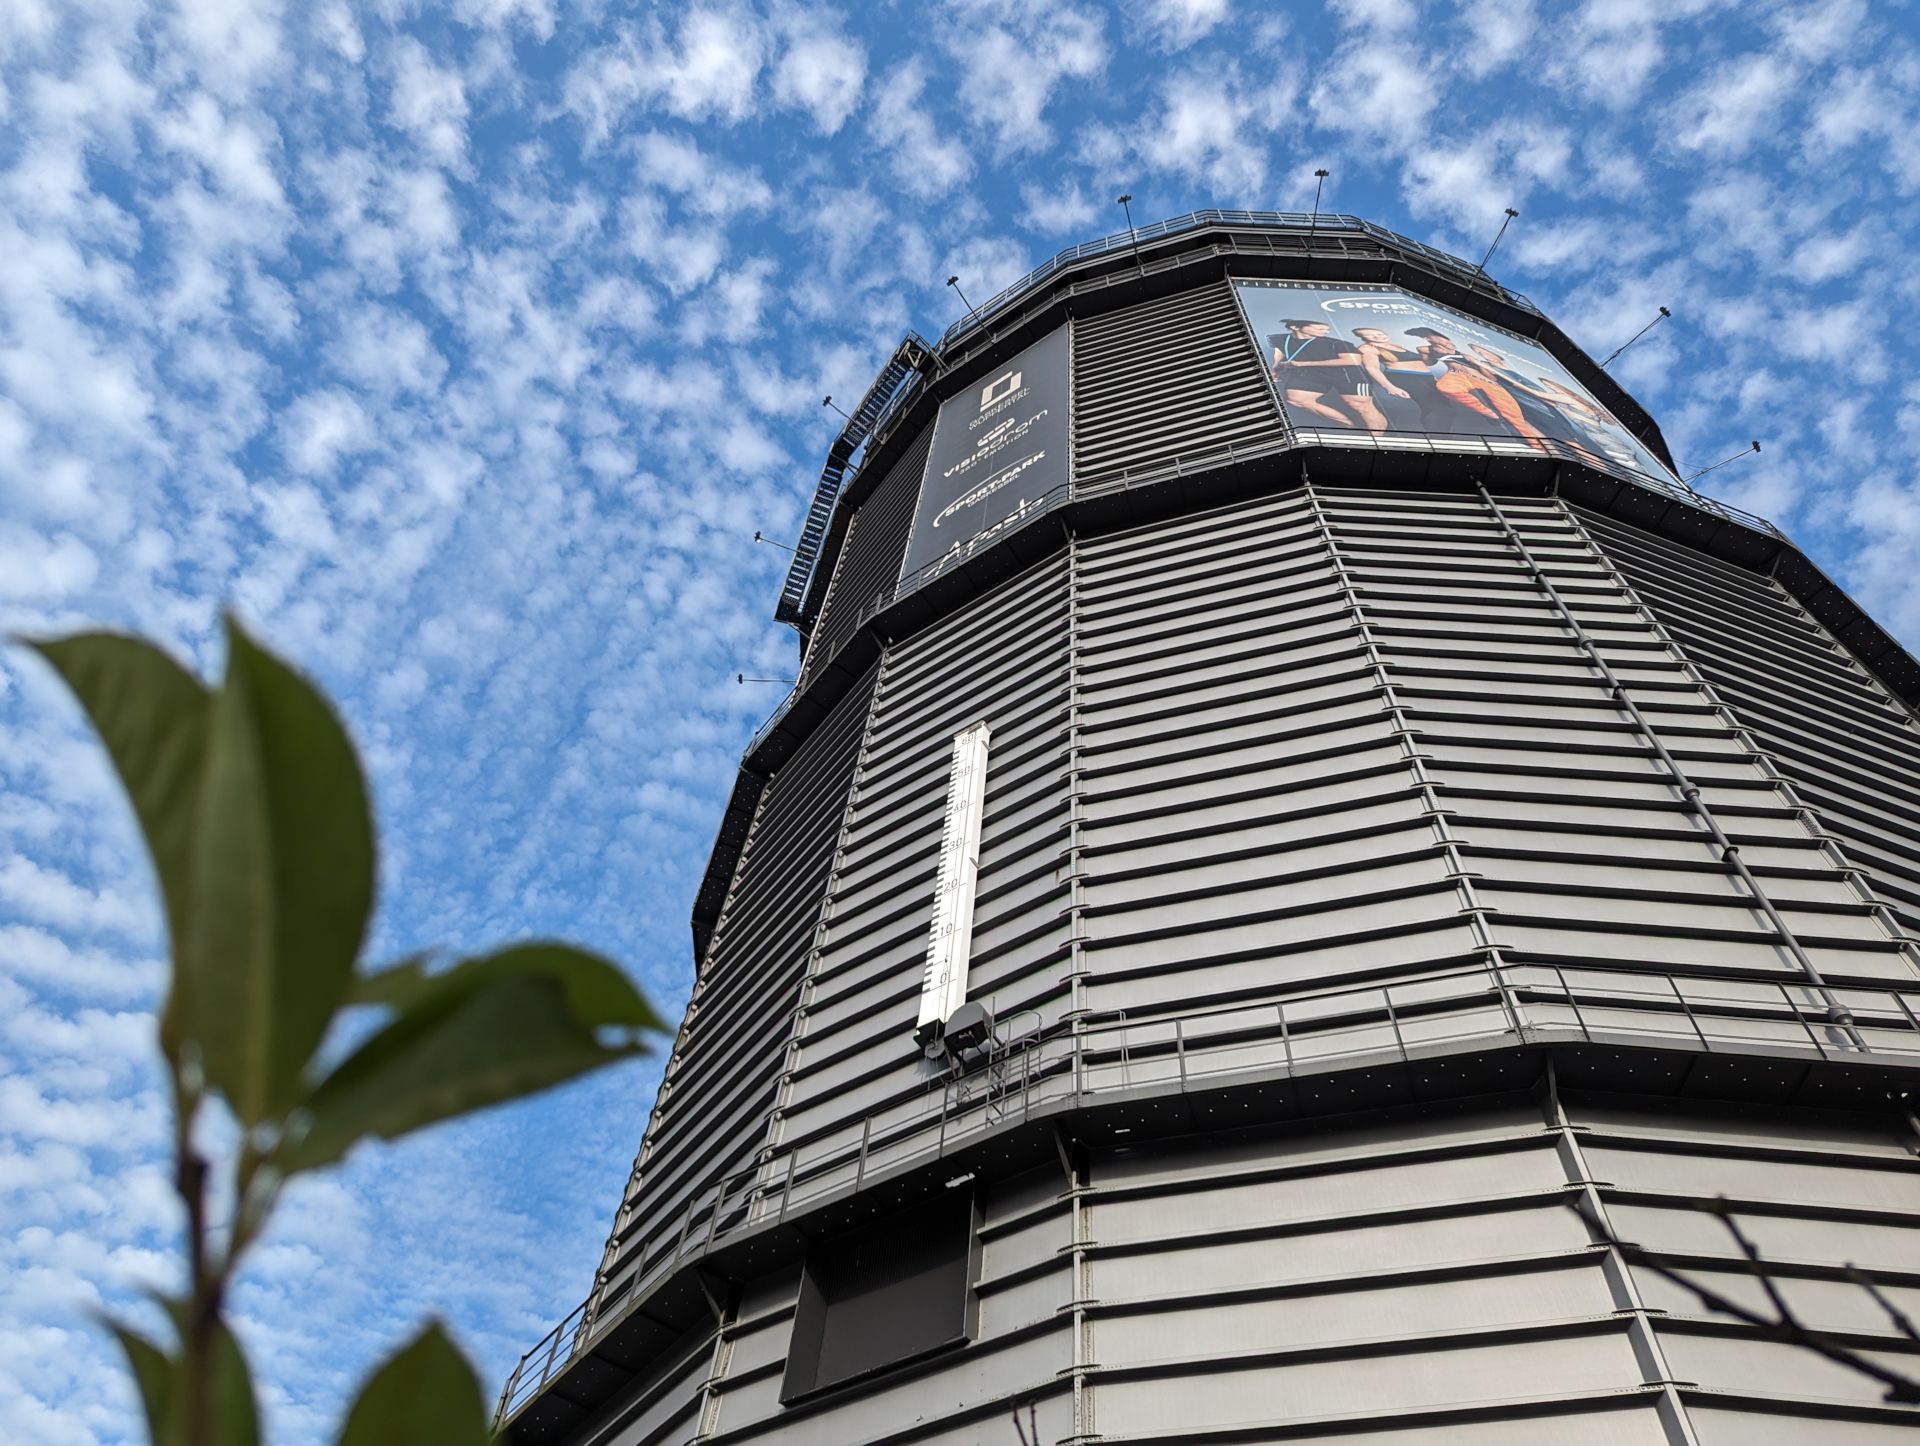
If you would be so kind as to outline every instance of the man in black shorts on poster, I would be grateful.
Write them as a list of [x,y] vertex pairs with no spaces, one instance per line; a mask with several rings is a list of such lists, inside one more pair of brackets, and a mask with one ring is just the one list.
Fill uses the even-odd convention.
[[[1372,397],[1357,344],[1331,336],[1328,322],[1309,319],[1283,320],[1286,333],[1267,337],[1272,350],[1271,368],[1288,407],[1351,429],[1357,423],[1375,433],[1387,431],[1388,423]],[[1348,409],[1344,413],[1328,401],[1333,396]]]

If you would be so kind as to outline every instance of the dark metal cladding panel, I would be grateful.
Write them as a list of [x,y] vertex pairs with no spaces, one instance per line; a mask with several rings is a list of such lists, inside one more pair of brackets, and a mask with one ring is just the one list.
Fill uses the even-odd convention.
[[1078,494],[1118,484],[1173,463],[1225,456],[1234,446],[1277,439],[1284,431],[1262,369],[1229,285],[1217,283],[1074,324],[1074,411],[1075,487]]
[[599,1287],[604,1292],[658,1251],[669,1247],[690,1200],[746,1167],[765,1139],[782,1053],[790,1033],[866,723],[877,669],[841,700],[831,716],[769,782],[758,800],[754,820],[675,1045],[604,1261]]
[[853,515],[818,622],[810,636],[805,666],[806,677],[827,664],[860,624],[865,608],[896,584],[933,433],[931,425],[906,450]]
[[1584,521],[1637,591],[1833,836],[1852,863],[1861,868],[1910,933],[1920,934],[1920,728],[1909,708],[1894,698],[1792,595],[1764,576],[1714,561],[1662,539],[1583,512]]

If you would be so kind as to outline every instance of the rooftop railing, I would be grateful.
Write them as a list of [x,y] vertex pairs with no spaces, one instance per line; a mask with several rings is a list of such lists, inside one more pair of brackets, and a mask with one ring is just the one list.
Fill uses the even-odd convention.
[[1364,219],[1340,213],[1304,213],[1208,209],[1185,214],[1066,248],[1006,287],[947,328],[936,345],[942,351],[972,328],[982,325],[1055,274],[1092,259],[1145,246],[1166,238],[1210,227],[1239,226],[1306,231],[1310,236],[1352,234],[1369,236],[1428,263],[1462,281],[1538,314],[1538,309],[1526,296],[1503,287],[1464,260]]

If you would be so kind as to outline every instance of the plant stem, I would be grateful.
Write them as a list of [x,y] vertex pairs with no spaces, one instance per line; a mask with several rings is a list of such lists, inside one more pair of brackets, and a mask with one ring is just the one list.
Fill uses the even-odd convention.
[[227,1277],[227,1262],[214,1262],[208,1241],[206,1187],[209,1170],[206,1160],[195,1149],[192,1136],[201,1098],[197,1090],[187,1090],[175,1081],[176,1187],[185,1208],[189,1277],[184,1319],[180,1322],[182,1351],[181,1438],[185,1446],[217,1446],[214,1424],[216,1345]]

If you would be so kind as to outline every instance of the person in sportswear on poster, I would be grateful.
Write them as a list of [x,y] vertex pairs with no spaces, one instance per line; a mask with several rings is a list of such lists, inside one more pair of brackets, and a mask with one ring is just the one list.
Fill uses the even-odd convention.
[[1572,388],[1545,378],[1529,377],[1516,371],[1502,355],[1481,344],[1470,344],[1469,348],[1499,382],[1515,394],[1517,401],[1548,437],[1568,443],[1578,451],[1638,470],[1638,461],[1630,446],[1624,445],[1619,425],[1595,404]]
[[[1328,322],[1310,319],[1289,319],[1282,322],[1287,331],[1267,337],[1272,350],[1271,368],[1289,406],[1348,428],[1358,424],[1375,433],[1387,431],[1387,420],[1375,404],[1356,343],[1333,337]],[[1327,397],[1334,396],[1348,409],[1344,413],[1328,402]]]
[[1550,396],[1542,390],[1539,380],[1519,372],[1504,355],[1480,343],[1470,343],[1467,349],[1491,378],[1511,393],[1525,417],[1547,438],[1572,444],[1579,442],[1573,427]]
[[[1448,400],[1487,420],[1499,423],[1540,451],[1545,449],[1543,435],[1529,422],[1511,393],[1480,362],[1461,353],[1450,338],[1433,327],[1413,327],[1406,330],[1406,336],[1425,338],[1420,354],[1428,362],[1438,361],[1447,368],[1436,384],[1437,391]],[[1470,429],[1486,435],[1484,428]]]
[[[1436,383],[1445,366],[1424,361],[1415,348],[1396,345],[1385,330],[1373,327],[1355,327],[1354,334],[1360,345],[1361,368],[1370,380],[1380,409],[1391,416],[1399,412],[1401,424],[1392,430],[1436,432],[1447,430],[1449,405],[1438,393]],[[1394,402],[1406,402],[1407,407],[1392,406]],[[1415,415],[1405,415],[1410,408]]]

